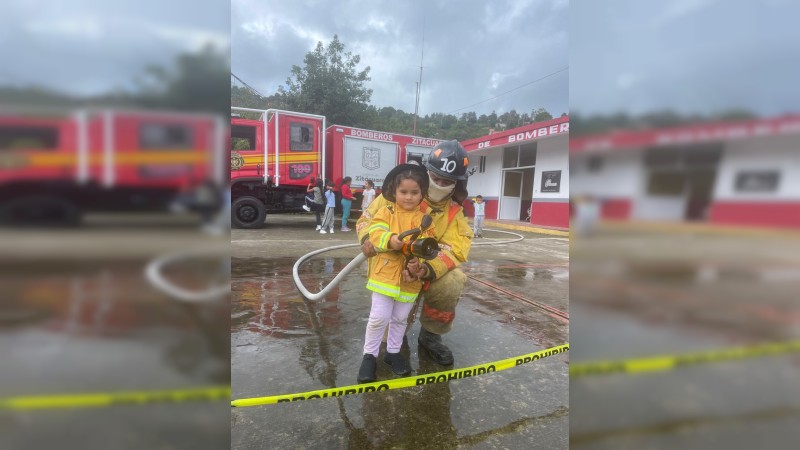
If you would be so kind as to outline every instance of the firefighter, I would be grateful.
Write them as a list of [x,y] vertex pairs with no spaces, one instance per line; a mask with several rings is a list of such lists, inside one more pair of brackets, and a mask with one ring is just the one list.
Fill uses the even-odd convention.
[[[455,316],[455,310],[467,278],[458,266],[467,260],[471,246],[473,235],[460,203],[467,197],[467,176],[468,159],[466,151],[456,140],[442,142],[432,149],[425,164],[430,180],[428,194],[420,206],[423,212],[432,216],[435,235],[441,249],[437,258],[422,265],[416,274],[424,281],[421,319],[421,327],[418,343],[437,364],[452,365],[454,361],[452,352],[442,341],[442,336],[451,330]],[[369,258],[377,253],[368,239],[367,227],[373,215],[387,203],[380,194],[357,221],[356,228],[362,252]]]

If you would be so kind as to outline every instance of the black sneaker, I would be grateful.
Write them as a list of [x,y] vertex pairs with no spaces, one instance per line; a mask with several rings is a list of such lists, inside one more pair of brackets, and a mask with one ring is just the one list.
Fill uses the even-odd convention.
[[376,357],[370,354],[364,354],[361,365],[359,370],[357,379],[358,383],[367,383],[376,381]]
[[442,343],[441,336],[427,331],[421,328],[418,340],[419,346],[424,349],[431,358],[437,363],[441,365],[448,366],[454,364],[454,359],[452,353],[446,345]]
[[402,376],[406,376],[411,374],[411,368],[406,358],[399,353],[391,353],[387,352],[385,356],[383,361],[391,366],[393,371],[397,375]]

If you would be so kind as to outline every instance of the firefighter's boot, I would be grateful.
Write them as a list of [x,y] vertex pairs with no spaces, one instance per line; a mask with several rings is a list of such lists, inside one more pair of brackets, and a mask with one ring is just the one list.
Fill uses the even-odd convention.
[[364,354],[361,365],[359,370],[357,379],[358,383],[367,383],[376,381],[376,358],[371,354]]
[[442,343],[441,335],[435,334],[427,331],[422,327],[418,338],[418,342],[421,348],[425,349],[429,356],[438,364],[446,366],[451,365],[455,362],[454,361],[452,353],[447,346]]
[[407,360],[401,353],[393,353],[387,352],[384,358],[384,362],[390,365],[392,369],[395,374],[401,376],[406,376],[411,374],[411,368]]

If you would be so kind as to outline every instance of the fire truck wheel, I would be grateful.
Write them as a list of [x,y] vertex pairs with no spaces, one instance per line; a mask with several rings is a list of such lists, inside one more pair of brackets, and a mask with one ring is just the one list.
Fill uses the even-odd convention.
[[75,226],[79,224],[81,219],[81,212],[74,204],[64,199],[45,196],[29,196],[21,198],[10,200],[0,205],[0,223],[12,226],[32,226],[39,227],[62,226]]
[[250,196],[246,196],[235,200],[232,205],[231,216],[231,221],[234,227],[248,229],[259,228],[262,226],[266,217],[266,209],[264,204],[257,198]]

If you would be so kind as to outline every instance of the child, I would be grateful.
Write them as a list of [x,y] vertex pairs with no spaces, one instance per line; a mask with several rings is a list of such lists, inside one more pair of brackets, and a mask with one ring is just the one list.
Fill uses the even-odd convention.
[[362,199],[362,205],[361,207],[362,211],[366,211],[372,201],[374,200],[376,193],[374,189],[374,183],[370,180],[366,180],[364,185],[364,189],[362,193],[363,198]]
[[332,181],[327,181],[326,186],[325,197],[327,202],[325,212],[320,231],[321,234],[327,234],[325,229],[329,227],[329,233],[334,234],[334,211],[336,203],[335,195],[333,191],[334,185]]
[[350,213],[352,202],[354,199],[350,186],[352,178],[348,176],[343,179],[341,187],[342,205],[342,222],[341,231],[344,232],[350,231],[350,229],[347,225]]
[[314,177],[311,177],[307,190],[307,195],[305,198],[305,204],[301,207],[305,210],[310,212],[313,211],[316,216],[316,230],[318,231],[322,229],[321,224],[321,213],[325,206],[325,203],[323,199],[322,191],[321,180],[317,181]]
[[[411,374],[411,367],[400,351],[407,324],[407,319],[422,286],[422,281],[410,274],[417,273],[422,262],[416,258],[409,260],[406,269],[406,258],[401,252],[393,251],[402,249],[403,243],[397,236],[404,231],[419,227],[424,216],[419,207],[428,190],[429,180],[426,169],[416,165],[402,164],[393,169],[387,176],[383,194],[387,202],[369,222],[368,237],[378,253],[369,259],[369,266],[367,288],[372,291],[372,304],[365,336],[364,353],[357,379],[359,383],[376,381],[376,361],[385,328],[388,324],[387,352],[383,361],[390,365],[395,374],[403,376]],[[432,226],[419,237],[434,237],[434,231]]]
[[484,222],[485,214],[485,204],[481,195],[477,195],[474,201],[474,235],[479,238],[482,238],[482,230]]

